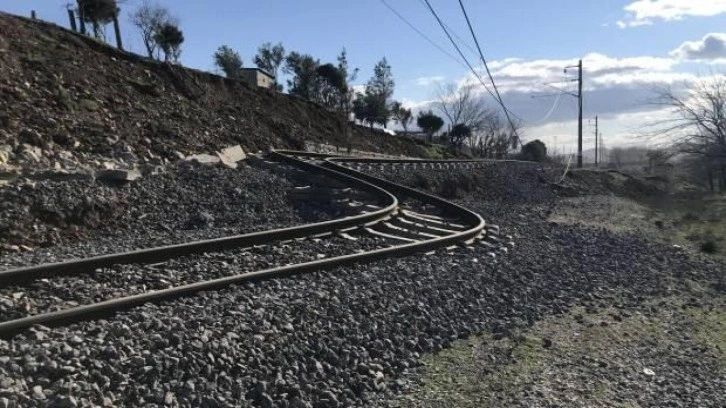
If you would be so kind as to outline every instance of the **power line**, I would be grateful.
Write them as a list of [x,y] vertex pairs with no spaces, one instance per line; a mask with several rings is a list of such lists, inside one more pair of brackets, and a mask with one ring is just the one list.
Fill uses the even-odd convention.
[[380,0],[384,5],[400,19],[423,38],[428,42],[450,58],[465,67],[464,63],[462,62],[449,52],[435,42],[431,39],[425,34],[417,28],[408,20],[395,9],[385,0]]
[[[460,56],[464,61],[473,74],[479,81],[485,89],[495,100],[503,108],[509,120],[508,110],[488,87],[484,81],[464,55],[458,45],[454,40],[449,32],[446,28],[446,26],[435,11],[428,0],[423,0],[430,11],[434,16],[442,29]],[[512,125],[511,118],[509,121],[510,125]],[[523,119],[517,117],[519,120]]]
[[[474,53],[476,53],[476,52],[473,47],[460,36],[450,27],[444,22],[444,25],[449,32],[455,37],[469,50]],[[419,0],[421,4],[425,6],[426,5],[424,1],[425,0]]]
[[500,104],[502,107],[514,134],[519,139],[518,134],[506,108],[492,75],[482,51],[476,35],[474,31],[471,23],[462,0],[459,0],[460,7],[464,15],[468,26],[475,43],[477,49],[493,87]]

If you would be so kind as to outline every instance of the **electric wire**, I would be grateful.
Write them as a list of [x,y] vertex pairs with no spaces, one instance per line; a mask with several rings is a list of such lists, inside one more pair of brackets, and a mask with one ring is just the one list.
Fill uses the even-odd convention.
[[503,109],[509,123],[515,136],[519,139],[518,133],[511,119],[508,111],[502,99],[482,51],[477,37],[473,29],[471,22],[469,18],[462,0],[459,0],[460,7],[464,15],[469,29],[474,40],[475,44],[480,56],[488,76],[491,82],[495,92],[498,100]]
[[401,20],[429,43],[453,60],[460,64],[461,66],[466,67],[464,63],[442,47],[435,42],[429,37],[424,33],[417,28],[407,19],[400,13],[395,9],[385,0],[380,0],[383,5],[384,5]]
[[[479,81],[485,89],[495,100],[503,108],[511,126],[514,128],[509,113],[520,121],[524,121],[513,113],[509,111],[489,88],[481,77],[476,71],[475,69],[464,55],[460,48],[447,29],[445,25],[431,5],[429,0],[424,0],[426,5],[435,18],[447,37],[471,71],[473,74]],[[519,140],[519,138],[515,131],[515,135]]]

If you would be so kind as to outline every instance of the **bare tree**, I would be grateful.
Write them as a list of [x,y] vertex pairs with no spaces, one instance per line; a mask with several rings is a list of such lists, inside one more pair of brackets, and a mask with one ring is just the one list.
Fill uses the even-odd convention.
[[472,150],[480,156],[484,157],[500,159],[506,156],[510,149],[515,148],[514,143],[518,140],[516,134],[521,133],[521,124],[515,123],[515,131],[512,131],[511,127],[507,125],[501,115],[496,114],[492,114],[488,119],[483,128],[473,134],[471,145]]
[[149,58],[155,58],[160,59],[160,48],[156,39],[159,29],[166,24],[174,21],[171,16],[169,10],[157,4],[151,4],[146,0],[137,10],[130,14],[130,18],[133,24],[140,29],[143,42]]
[[454,84],[440,85],[436,93],[437,101],[436,107],[446,118],[452,126],[459,124],[466,125],[474,131],[482,129],[493,114],[492,110],[488,107],[484,99],[474,93],[474,86],[470,84],[466,84],[462,86],[458,86]]
[[695,156],[702,158],[703,165],[708,167],[708,175],[716,174],[722,191],[726,191],[726,76],[716,75],[711,78],[697,81],[690,85],[687,92],[680,94],[669,87],[657,89],[654,104],[672,109],[673,117],[650,125],[655,127],[655,133],[672,141],[677,152]]

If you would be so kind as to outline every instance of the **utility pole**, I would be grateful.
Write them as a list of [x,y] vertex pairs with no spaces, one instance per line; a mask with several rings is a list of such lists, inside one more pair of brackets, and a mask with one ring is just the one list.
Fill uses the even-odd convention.
[[583,166],[582,147],[583,149],[583,95],[582,91],[583,85],[583,64],[581,58],[577,65],[565,67],[564,72],[566,73],[569,68],[578,68],[578,78],[572,81],[578,81],[578,91],[577,95],[578,101],[578,153],[577,162],[578,168],[582,168]]
[[583,75],[582,60],[579,60],[578,69],[579,73],[578,78],[578,105],[579,109],[578,124],[578,168],[583,168],[583,159],[582,155],[583,143],[583,98],[582,91],[583,79]]
[[598,117],[596,114],[595,121],[595,166],[597,169],[598,165],[598,134],[599,136],[598,129]]

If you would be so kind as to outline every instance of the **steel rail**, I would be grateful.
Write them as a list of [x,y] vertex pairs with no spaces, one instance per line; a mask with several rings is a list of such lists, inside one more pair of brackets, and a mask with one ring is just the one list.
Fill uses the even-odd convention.
[[73,275],[92,272],[97,269],[109,267],[114,265],[136,263],[143,264],[156,263],[176,257],[266,244],[271,242],[305,237],[318,234],[332,232],[373,222],[387,218],[397,210],[398,202],[395,196],[375,185],[332,170],[300,161],[297,165],[309,171],[324,174],[338,180],[343,180],[378,197],[385,205],[374,211],[333,220],[291,227],[178,244],[97,256],[0,271],[0,285],[17,284],[48,276]]
[[[313,171],[322,172],[361,186],[372,186],[392,197],[394,207],[391,212],[396,210],[398,200],[393,194],[373,184],[381,184],[397,193],[425,201],[457,214],[459,219],[468,224],[468,229],[448,235],[410,243],[363,252],[240,274],[133,295],[53,312],[38,314],[0,323],[0,337],[8,337],[36,325],[54,326],[104,316],[151,302],[157,302],[186,296],[202,291],[216,290],[235,284],[279,277],[286,277],[306,272],[317,271],[347,264],[369,262],[391,257],[399,257],[446,247],[473,240],[484,231],[485,222],[478,214],[441,198],[355,171],[336,164],[332,159],[326,159],[323,167],[294,158],[292,154],[305,155],[299,152],[272,152],[271,156],[282,161]],[[384,210],[378,211],[376,216],[387,215],[390,205]],[[130,258],[120,258],[130,263]],[[363,217],[358,217],[354,219],[358,221]]]

